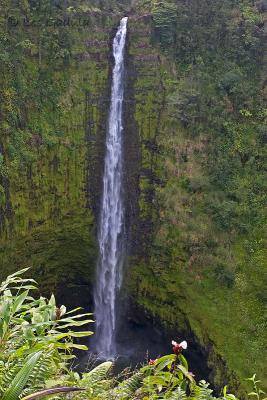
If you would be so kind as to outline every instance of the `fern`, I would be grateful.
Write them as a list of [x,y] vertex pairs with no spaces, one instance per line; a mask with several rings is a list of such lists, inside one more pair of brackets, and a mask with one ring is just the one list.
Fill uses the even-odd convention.
[[12,363],[8,362],[7,364],[3,363],[2,364],[0,370],[0,392],[2,396],[4,392],[5,392],[10,385],[13,380],[24,364],[24,360],[23,359],[19,359],[14,363]]
[[39,360],[37,362],[32,371],[30,375],[27,383],[27,387],[23,390],[21,394],[24,396],[28,395],[34,391],[40,389],[44,386],[45,382],[51,375],[54,372],[53,369],[51,371],[51,365],[53,365],[52,360],[52,356],[51,352],[47,352],[49,353],[43,353]]
[[80,386],[86,389],[86,391],[77,396],[81,399],[98,398],[103,398],[104,394],[107,393],[111,386],[111,381],[107,380],[107,376],[112,367],[112,362],[104,362],[96,367],[88,373],[84,373],[82,379],[78,382]]
[[132,397],[138,389],[142,386],[144,375],[142,372],[137,372],[129,378],[125,380],[119,384],[117,389],[116,389],[115,393],[120,396],[121,399],[127,399]]
[[36,365],[42,354],[41,352],[37,352],[32,354],[26,359],[26,361],[24,365],[16,375],[10,384],[10,385],[4,394],[2,398],[2,400],[17,400],[19,396],[22,392],[28,381]]
[[102,363],[89,372],[83,375],[87,382],[92,384],[92,385],[96,383],[105,379],[112,366],[112,362],[105,362],[103,363]]
[[74,331],[73,328],[80,327],[90,322],[88,313],[81,314],[77,313],[78,309],[67,312],[64,306],[58,308],[53,294],[49,300],[42,297],[34,298],[30,296],[30,290],[36,289],[33,279],[24,279],[21,275],[28,269],[24,269],[9,276],[0,286],[0,396],[1,400],[16,400],[21,396],[28,394],[45,387],[45,382],[57,374],[69,359],[73,357],[70,352],[76,347],[88,349],[86,346],[77,345],[73,342],[74,338],[88,336],[92,333],[90,331]]
[[193,399],[202,400],[212,400],[216,399],[212,396],[213,390],[209,388],[209,383],[208,383],[203,380],[202,379],[199,383],[199,385],[194,385],[192,393],[192,397]]
[[174,390],[169,398],[169,400],[184,400],[188,399],[188,398],[184,390],[180,387],[178,387],[175,391]]

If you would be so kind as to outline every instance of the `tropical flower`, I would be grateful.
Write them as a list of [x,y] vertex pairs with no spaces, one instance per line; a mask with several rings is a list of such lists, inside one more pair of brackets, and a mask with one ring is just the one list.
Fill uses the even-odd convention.
[[177,342],[173,340],[172,343],[173,348],[173,352],[177,355],[181,353],[183,350],[187,349],[187,342],[185,341],[180,342],[182,343],[177,343]]

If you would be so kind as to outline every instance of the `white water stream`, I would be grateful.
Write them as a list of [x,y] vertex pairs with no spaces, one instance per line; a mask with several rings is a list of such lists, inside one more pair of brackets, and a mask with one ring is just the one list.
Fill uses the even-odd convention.
[[115,62],[112,75],[111,101],[109,115],[108,127],[106,141],[106,151],[103,182],[103,190],[99,229],[98,235],[99,251],[99,258],[97,268],[97,280],[94,294],[95,308],[95,312],[94,316],[96,321],[95,344],[94,350],[102,358],[108,359],[116,357],[116,340],[115,342],[117,309],[116,301],[122,280],[122,268],[124,260],[125,251],[124,246],[124,215],[123,192],[122,188],[123,174],[122,132],[123,132],[122,118],[124,91],[124,57],[127,29],[127,16],[121,20],[115,37],[113,41],[113,54]]

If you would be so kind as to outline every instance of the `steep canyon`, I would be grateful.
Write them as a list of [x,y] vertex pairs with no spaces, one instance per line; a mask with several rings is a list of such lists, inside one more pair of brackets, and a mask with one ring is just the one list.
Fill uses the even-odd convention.
[[[125,268],[122,296],[128,322],[138,327],[149,321],[169,339],[174,335],[184,335],[212,370],[212,379],[215,385],[221,385],[227,380],[242,391],[242,379],[257,372],[265,384],[266,368],[263,351],[266,341],[264,310],[266,303],[264,284],[266,277],[266,253],[264,229],[266,217],[264,213],[266,157],[266,75],[266,10],[250,1],[203,1],[191,0],[179,2],[173,1],[95,2],[79,1],[75,4],[45,1],[37,8],[34,1],[19,2],[6,1],[1,5],[0,90],[1,95],[0,180],[0,278],[17,269],[30,266],[44,293],[56,292],[62,302],[70,306],[81,305],[92,311],[97,253],[97,225],[101,196],[112,67],[112,43],[120,18],[127,13],[129,22],[126,50],[126,79],[123,117],[124,123],[125,172],[124,176],[128,258]],[[47,14],[52,22],[47,24]]]

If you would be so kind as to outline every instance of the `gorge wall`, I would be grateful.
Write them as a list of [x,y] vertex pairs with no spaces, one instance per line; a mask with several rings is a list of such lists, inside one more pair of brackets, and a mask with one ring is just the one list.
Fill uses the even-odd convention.
[[[107,111],[109,102],[109,76],[110,54],[109,47],[113,29],[118,19],[118,15],[87,7],[68,12],[49,8],[50,16],[55,25],[47,26],[47,21],[40,21],[43,25],[42,38],[34,24],[35,11],[19,9],[16,26],[9,26],[11,10],[7,7],[3,16],[2,26],[10,41],[10,45],[17,46],[17,52],[11,53],[1,72],[2,99],[1,110],[2,119],[1,154],[2,167],[0,220],[1,224],[1,278],[10,272],[26,266],[32,267],[32,273],[40,282],[45,293],[57,291],[68,301],[68,289],[75,293],[83,290],[85,295],[71,300],[74,306],[80,304],[81,298],[85,299],[84,305],[88,306],[86,298],[91,298],[91,282],[93,278],[96,256],[95,223],[92,211],[97,211],[100,193]],[[27,15],[31,19],[26,29],[23,22]],[[65,27],[60,25],[60,21],[71,21]],[[42,49],[38,48],[38,38],[41,42]]]
[[[266,337],[264,313],[266,298],[263,291],[264,273],[264,171],[265,115],[263,102],[266,96],[264,45],[266,12],[249,3],[237,2],[233,8],[228,0],[200,3],[192,0],[188,2],[135,1],[129,12],[129,32],[127,48],[127,73],[125,111],[125,179],[128,231],[128,260],[123,288],[129,305],[129,318],[140,324],[145,316],[171,336],[181,334],[202,351],[213,371],[213,382],[221,386],[229,377],[231,386],[238,386],[242,378],[257,372],[264,382],[265,368],[263,350]],[[96,227],[101,192],[106,124],[110,93],[111,41],[125,6],[116,2],[78,2],[76,7],[59,8],[44,1],[42,10],[36,11],[30,2],[24,2],[17,11],[11,4],[1,7],[1,60],[0,215],[0,279],[15,270],[28,266],[46,294],[55,291],[64,304],[90,307],[97,254]],[[28,14],[33,21],[38,11],[38,24],[22,22]],[[47,24],[43,17],[49,12],[54,24]],[[74,25],[61,26],[68,17]]]
[[266,199],[264,178],[266,150],[264,135],[266,120],[263,109],[266,98],[266,80],[263,72],[266,68],[266,10],[247,3],[237,4],[193,1],[180,3],[168,2],[136,2],[135,13],[140,5],[144,17],[132,18],[130,26],[130,49],[131,63],[134,67],[135,118],[141,145],[139,213],[140,232],[138,236],[141,244],[137,257],[132,257],[126,284],[128,292],[133,293],[133,301],[165,326],[196,337],[203,349],[208,349],[208,364],[213,367],[213,382],[223,385],[227,374],[232,386],[243,385],[241,377],[250,376],[253,369],[258,371],[265,385],[265,368],[262,353],[266,339],[264,309],[266,303],[261,284],[266,281],[266,236],[263,229],[267,219],[263,211],[263,203]]

